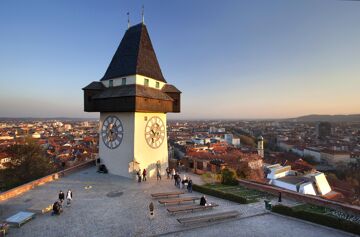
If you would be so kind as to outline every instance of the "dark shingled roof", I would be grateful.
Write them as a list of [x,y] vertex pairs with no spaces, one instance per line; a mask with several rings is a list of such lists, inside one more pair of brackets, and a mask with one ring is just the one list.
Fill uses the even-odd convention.
[[171,93],[172,92],[181,93],[181,91],[177,89],[174,85],[166,84],[165,84],[161,90],[166,93],[167,92]]
[[159,90],[145,86],[141,85],[133,84],[129,85],[119,86],[107,88],[103,91],[97,95],[93,96],[93,99],[104,99],[108,98],[127,97],[137,96],[141,97],[157,99],[163,100],[167,100],[174,101],[171,97]]
[[107,80],[113,78],[126,76],[131,75],[138,74],[158,80],[167,83],[163,76],[153,47],[146,27],[143,23],[130,27],[126,32],[115,54],[112,59],[110,64],[104,76],[101,80]]
[[91,82],[90,84],[83,88],[83,90],[100,90],[105,89],[105,87],[102,82],[98,82],[94,81],[95,82]]

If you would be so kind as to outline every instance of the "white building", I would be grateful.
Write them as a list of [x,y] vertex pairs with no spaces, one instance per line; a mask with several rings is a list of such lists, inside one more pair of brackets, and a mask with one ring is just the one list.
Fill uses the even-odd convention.
[[233,136],[233,134],[225,134],[224,137],[225,142],[229,143],[227,144],[232,144]]
[[233,138],[232,140],[232,144],[236,147],[238,147],[236,148],[240,147],[241,143],[240,142],[240,138]]
[[294,171],[292,171],[290,166],[282,166],[278,164],[273,165],[267,165],[266,168],[269,172],[267,176],[269,180],[269,184],[289,190],[300,193],[310,195],[325,195],[332,191],[330,186],[323,172],[317,172],[309,174],[303,176],[299,175]]

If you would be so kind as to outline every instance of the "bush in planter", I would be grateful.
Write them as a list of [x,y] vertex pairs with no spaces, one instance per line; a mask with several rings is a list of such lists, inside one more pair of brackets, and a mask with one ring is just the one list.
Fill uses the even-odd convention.
[[318,213],[305,210],[294,210],[293,208],[281,205],[277,205],[272,207],[272,211],[281,214],[301,219],[323,225],[342,230],[356,234],[360,234],[360,225],[356,223],[342,219]]
[[236,173],[234,170],[227,168],[225,168],[221,170],[221,183],[227,185],[238,185],[238,183]]

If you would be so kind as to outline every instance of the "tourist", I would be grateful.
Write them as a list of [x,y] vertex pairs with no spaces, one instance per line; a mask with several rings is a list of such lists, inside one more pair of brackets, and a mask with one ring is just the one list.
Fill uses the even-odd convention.
[[173,167],[171,174],[172,174],[171,179],[174,179],[174,177],[176,173],[174,168]]
[[146,169],[143,169],[142,176],[143,174],[143,181],[144,181],[148,180],[146,178],[147,173]]
[[72,196],[72,191],[69,189],[67,192],[66,199],[67,197],[67,205],[70,205],[72,200],[73,194]]
[[174,178],[174,185],[177,186],[177,180],[178,182],[177,176],[178,176],[176,172],[172,177],[173,180]]
[[177,182],[177,187],[180,188],[181,188],[181,178],[179,174],[178,173],[176,178]]
[[166,170],[167,175],[167,179],[170,179],[170,172],[171,174],[169,167],[167,167]]
[[56,201],[53,205],[53,210],[52,215],[60,215],[61,209],[61,205],[59,201]]
[[184,189],[188,183],[188,180],[186,176],[184,174],[184,177],[181,183],[182,183],[182,188]]
[[157,171],[157,180],[161,180],[161,176],[159,168]]
[[58,196],[60,203],[61,201],[61,205],[62,204],[65,198],[65,195],[62,191],[61,189]]
[[139,182],[140,183],[142,178],[141,177],[141,170],[140,168],[137,172],[138,183]]
[[192,182],[191,177],[188,182],[188,184],[187,188],[189,193],[192,193]]
[[205,197],[205,195],[203,195],[200,200],[200,205],[202,206],[206,206],[207,201]]
[[278,202],[282,202],[282,196],[281,192],[279,192],[278,201]]

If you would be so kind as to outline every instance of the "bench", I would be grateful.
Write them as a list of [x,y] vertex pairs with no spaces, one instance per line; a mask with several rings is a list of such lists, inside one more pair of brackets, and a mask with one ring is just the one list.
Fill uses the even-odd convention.
[[191,202],[191,201],[195,203],[195,201],[201,199],[198,197],[186,197],[182,198],[168,199],[163,199],[159,200],[159,203],[162,204],[166,205],[169,204],[180,204],[186,202]]
[[240,215],[241,214],[237,211],[227,211],[229,212],[224,212],[206,215],[190,217],[186,218],[181,218],[177,219],[179,223],[186,225],[191,224],[197,224],[206,222],[210,222],[227,219],[232,218],[234,218]]
[[35,213],[29,212],[24,212],[22,211],[6,219],[6,222],[11,225],[14,225],[19,227],[23,224],[32,219],[35,217]]
[[175,214],[181,212],[185,212],[189,211],[193,212],[196,211],[200,211],[204,210],[211,209],[218,206],[218,204],[213,203],[209,203],[211,204],[205,206],[197,205],[192,205],[176,207],[171,207],[167,208],[167,211],[172,214]]
[[176,191],[174,192],[170,192],[158,193],[154,193],[150,195],[154,198],[164,198],[176,196],[179,197],[180,195],[186,193],[183,191]]
[[52,210],[53,206],[53,204],[50,204],[46,202],[39,202],[35,204],[29,208],[27,210],[31,212],[42,214],[46,213]]

